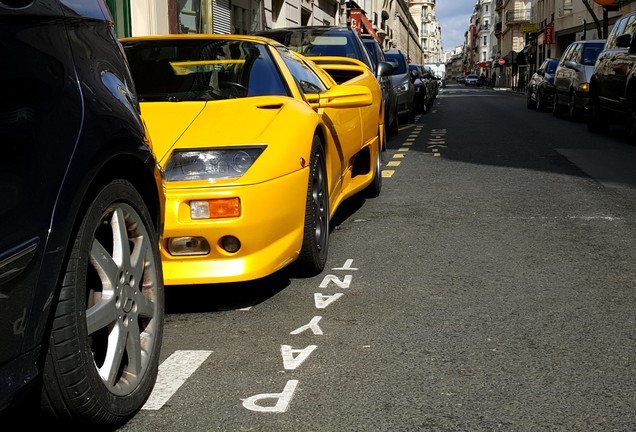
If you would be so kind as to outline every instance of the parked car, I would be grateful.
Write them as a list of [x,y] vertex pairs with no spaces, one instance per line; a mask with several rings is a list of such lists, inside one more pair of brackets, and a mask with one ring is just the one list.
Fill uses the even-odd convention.
[[465,83],[465,76],[463,75],[458,75],[456,78],[456,82],[459,84],[461,84]]
[[293,263],[304,275],[316,274],[323,270],[327,257],[330,220],[343,200],[359,192],[371,197],[379,196],[382,187],[381,122],[381,92],[373,73],[364,63],[352,58],[327,65],[332,75],[349,74],[355,77],[339,85],[318,65],[274,40],[256,36],[218,34],[214,35],[173,35],[121,39],[138,89],[143,117],[148,127],[161,167],[165,170],[167,203],[164,232],[161,244],[165,283],[169,285],[198,284],[245,281],[265,277]]
[[534,108],[539,111],[552,106],[555,93],[554,78],[554,74],[558,65],[559,60],[555,58],[546,58],[530,79],[526,87],[526,92],[527,108]]
[[633,142],[636,138],[636,11],[624,15],[616,21],[608,37],[604,48],[597,59],[590,83],[588,109],[588,127],[590,131],[595,132],[605,131],[611,124],[621,124],[625,125],[627,136]]
[[431,89],[432,99],[435,100],[439,93],[440,85],[440,81],[439,77],[435,73],[435,72],[430,66],[424,65],[423,68],[424,72],[424,76],[428,81],[428,83]]
[[415,88],[414,105],[414,110],[426,113],[431,107],[434,101],[435,95],[434,81],[431,76],[430,72],[426,70],[422,64],[415,64],[411,63],[409,66],[410,71],[415,75],[414,84]]
[[[355,59],[367,66],[376,77],[376,82],[366,82],[373,94],[379,89],[383,100],[385,96],[389,99],[388,92],[383,92],[380,84],[383,79],[391,75],[393,67],[388,63],[381,62],[375,65],[368,51],[357,32],[352,27],[332,26],[303,26],[281,28],[259,31],[254,34],[272,39],[286,46],[290,49],[306,56],[326,69],[337,83],[341,84],[360,75],[354,67],[352,72],[340,67],[329,68],[328,64],[341,64],[348,62],[341,57]],[[385,125],[386,114],[381,121],[382,150],[386,147],[385,128],[390,129],[392,133],[397,132],[398,123]],[[386,106],[382,106],[382,111],[386,110]]]
[[465,76],[464,81],[465,86],[480,86],[481,84],[480,85],[479,77],[475,74],[470,74]]
[[589,84],[593,73],[596,60],[605,45],[605,40],[582,40],[571,43],[566,49],[560,59],[554,75],[555,94],[552,109],[553,115],[558,116],[566,109],[570,118],[575,118],[585,112],[589,98]]
[[415,112],[413,101],[415,96],[415,90],[414,79],[408,67],[408,62],[406,54],[399,50],[389,50],[384,52],[388,62],[393,63],[394,69],[392,74],[393,86],[398,96],[398,114],[411,122],[414,120]]
[[163,210],[162,178],[139,113],[139,106],[125,58],[113,32],[112,18],[101,1],[34,0],[0,3],[0,46],[5,67],[0,68],[0,132],[3,162],[0,166],[0,342],[0,412],[21,424],[25,415],[38,418],[46,428],[58,423],[71,430],[111,429],[123,424],[140,410],[152,391],[157,376],[164,321],[164,289],[159,247]]
[[382,65],[387,64],[384,52],[378,41],[371,34],[362,34],[361,38],[370,56],[373,63],[373,70],[376,71],[376,76],[382,90],[384,104],[385,118],[384,124],[386,125],[389,134],[394,135],[398,133],[399,127],[399,123],[397,94],[392,84],[391,75],[392,71],[383,74],[382,71],[387,68]]

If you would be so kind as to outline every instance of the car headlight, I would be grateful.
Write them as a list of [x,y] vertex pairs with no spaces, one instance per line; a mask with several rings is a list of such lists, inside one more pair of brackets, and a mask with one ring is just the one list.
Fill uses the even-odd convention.
[[251,146],[247,147],[217,148],[211,149],[189,149],[177,150],[172,153],[165,168],[166,181],[210,180],[215,179],[228,179],[241,177],[252,165],[267,146]]
[[400,92],[407,92],[409,88],[409,83],[407,82],[403,82],[397,87],[397,91]]

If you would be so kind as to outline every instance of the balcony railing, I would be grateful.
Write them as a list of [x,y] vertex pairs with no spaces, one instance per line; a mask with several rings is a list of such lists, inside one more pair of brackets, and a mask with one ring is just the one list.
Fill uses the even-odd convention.
[[531,18],[531,10],[514,10],[512,11],[507,11],[505,16],[506,24],[514,24],[519,23],[530,22]]

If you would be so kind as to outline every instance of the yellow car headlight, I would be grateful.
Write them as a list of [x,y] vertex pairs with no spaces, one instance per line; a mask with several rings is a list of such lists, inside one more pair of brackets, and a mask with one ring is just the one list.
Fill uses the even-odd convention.
[[167,181],[203,180],[237,178],[241,177],[252,165],[267,146],[251,146],[249,147],[234,147],[207,149],[180,149],[172,152],[165,169],[165,176]]

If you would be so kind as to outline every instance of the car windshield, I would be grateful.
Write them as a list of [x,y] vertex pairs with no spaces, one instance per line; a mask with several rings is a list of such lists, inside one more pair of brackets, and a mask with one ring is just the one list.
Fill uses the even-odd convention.
[[362,58],[362,54],[356,49],[360,47],[351,39],[353,35],[346,31],[335,30],[331,29],[309,29],[286,29],[270,30],[255,34],[264,36],[277,41],[285,45],[290,49],[306,56],[338,56],[356,58]]
[[407,64],[402,54],[396,53],[385,53],[387,60],[397,63],[397,67],[394,71],[393,73],[394,75],[403,74],[407,73]]
[[594,65],[599,54],[603,49],[604,45],[602,42],[597,44],[586,44],[583,51],[582,62],[583,65]]
[[130,66],[138,95],[141,101],[187,101],[218,100],[266,95],[282,95],[289,96],[290,92],[267,49],[266,45],[254,42],[225,39],[157,39],[155,40],[122,41]]
[[546,66],[546,73],[550,74],[554,74],[558,65],[558,61],[556,60],[554,61],[549,61]]

